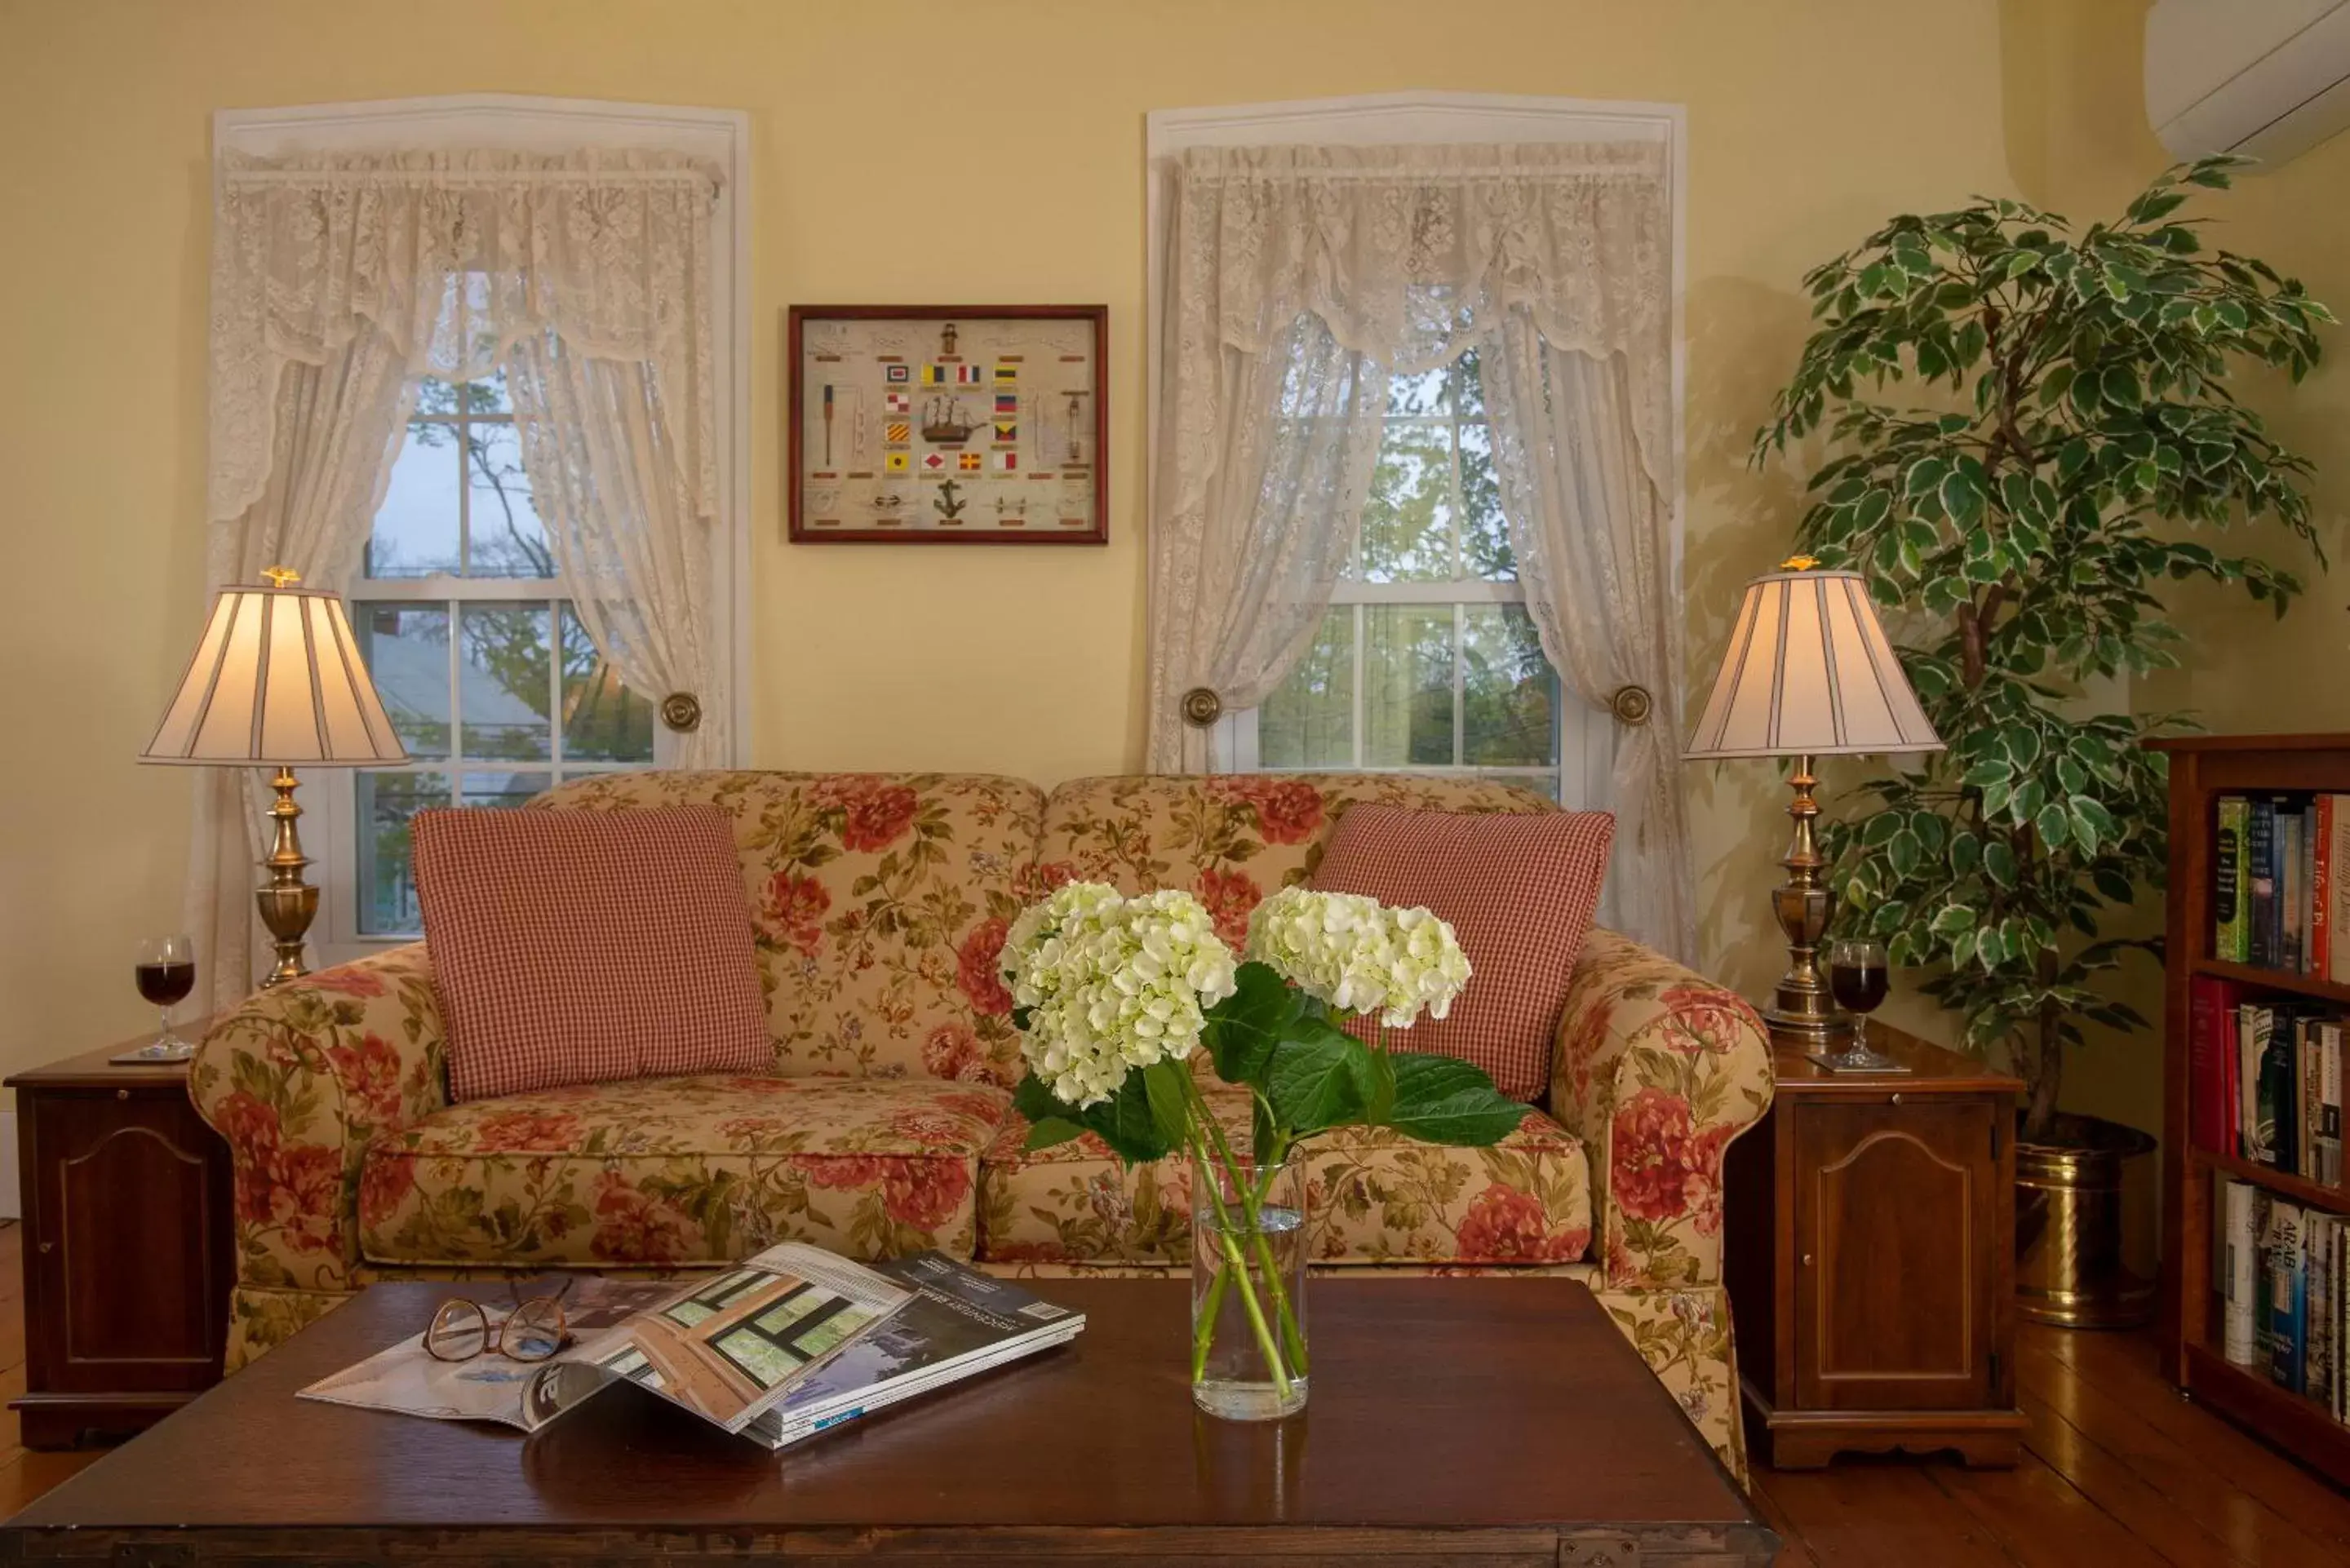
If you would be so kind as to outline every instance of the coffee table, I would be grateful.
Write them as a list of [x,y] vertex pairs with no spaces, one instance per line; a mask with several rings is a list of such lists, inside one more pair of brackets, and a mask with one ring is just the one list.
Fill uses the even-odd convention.
[[296,1400],[297,1388],[418,1329],[449,1285],[379,1284],[0,1525],[0,1562],[351,1563],[412,1561],[446,1568],[522,1563],[577,1565],[851,1561],[860,1568],[960,1568],[1068,1560],[1201,1567],[1379,1563],[1490,1568],[1766,1564],[1778,1544],[1704,1442],[1581,1285],[1560,1278],[1317,1280],[1312,1284],[1312,1404],[1299,1418],[1266,1426],[1226,1424],[1194,1412],[1185,1382],[1185,1281],[1054,1281],[1041,1288],[1089,1317],[1077,1343],[836,1430],[777,1455],[730,1438],[637,1388],[611,1389],[535,1436]]

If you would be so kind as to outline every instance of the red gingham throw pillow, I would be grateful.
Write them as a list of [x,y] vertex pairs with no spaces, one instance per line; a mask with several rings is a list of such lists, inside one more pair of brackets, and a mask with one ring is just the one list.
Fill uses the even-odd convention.
[[727,818],[712,806],[612,812],[427,810],[413,818],[414,871],[431,961],[446,1027],[451,1099],[458,1103],[584,1082],[701,1073],[765,1073],[773,1064],[743,875]]
[[1316,889],[1368,895],[1391,907],[1425,907],[1452,924],[1473,976],[1442,1022],[1423,1015],[1409,1030],[1387,1032],[1391,1048],[1451,1055],[1483,1068],[1503,1093],[1522,1101],[1535,1101],[1548,1087],[1553,1041],[1572,974],[1594,919],[1612,844],[1615,818],[1608,813],[1466,814],[1409,810],[1365,803],[1346,811],[1310,883]]

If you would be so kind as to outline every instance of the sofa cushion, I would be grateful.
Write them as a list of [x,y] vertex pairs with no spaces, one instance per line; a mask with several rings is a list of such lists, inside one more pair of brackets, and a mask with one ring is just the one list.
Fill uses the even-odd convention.
[[544,807],[598,810],[688,803],[713,805],[729,818],[753,918],[775,1067],[785,1073],[865,1075],[915,1074],[1011,1085],[1020,1076],[1009,1000],[994,964],[1008,923],[1026,899],[1044,795],[1028,782],[988,775],[650,772],[604,775],[568,783],[534,803]]
[[421,811],[412,822],[416,887],[446,1031],[451,1098],[462,1102],[584,1082],[701,1072],[759,1072],[769,1060],[749,915],[737,880],[726,820],[709,806],[691,805],[598,816],[473,810]]
[[[1531,1103],[1548,1089],[1554,1038],[1571,980],[1598,903],[1614,830],[1613,815],[1603,812],[1557,812],[1523,815],[1413,811],[1365,802],[1347,814],[1310,879],[1315,888],[1368,896],[1392,907],[1429,909],[1453,927],[1472,976],[1443,1020],[1426,1016],[1388,1038],[1398,1048],[1454,1056],[1484,1069],[1503,1094]],[[1359,1019],[1348,1026],[1365,1033],[1372,1023]]]
[[[1301,1146],[1308,1171],[1308,1225],[1316,1262],[1510,1265],[1572,1262],[1586,1257],[1591,1231],[1590,1179],[1583,1144],[1540,1110],[1529,1109],[1518,1129],[1491,1148],[1457,1148],[1423,1144],[1386,1129],[1351,1128],[1314,1137]],[[1153,1263],[1179,1266],[1188,1262],[1190,1201],[1189,1163],[1172,1159],[1128,1170],[1091,1135],[1035,1152],[1024,1148],[1029,1125],[1014,1113],[993,1141],[981,1163],[980,1257],[995,1263]],[[1250,1121],[1247,1091],[1214,1082],[1202,1090],[1232,1137],[1246,1141]]]
[[1035,881],[1045,890],[1075,878],[1108,882],[1128,894],[1173,887],[1199,895],[1216,919],[1220,934],[1236,947],[1244,940],[1249,913],[1264,896],[1284,886],[1304,883],[1319,861],[1333,830],[1351,806],[1366,800],[1409,809],[1475,813],[1555,812],[1556,805],[1529,792],[1482,779],[1413,774],[1328,773],[1298,774],[1121,775],[1076,779],[1057,787],[1045,804]]
[[578,1085],[445,1107],[371,1146],[365,1158],[359,1196],[363,1255],[374,1262],[419,1265],[664,1264],[736,1261],[780,1240],[807,1241],[865,1259],[933,1248],[971,1255],[977,1158],[1007,1115],[1008,1095],[991,1086],[934,1080],[705,1076]]

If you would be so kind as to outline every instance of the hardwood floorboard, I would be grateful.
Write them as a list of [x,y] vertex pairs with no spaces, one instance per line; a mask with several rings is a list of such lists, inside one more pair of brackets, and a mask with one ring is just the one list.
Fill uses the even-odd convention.
[[1904,1568],[2012,1568],[2021,1562],[1934,1482],[1931,1463],[1854,1457],[1821,1471],[1755,1471],[1756,1490],[1773,1500],[1781,1517],[1775,1527],[1790,1544],[1777,1560],[1780,1568],[1806,1561],[1791,1553],[1803,1551],[1822,1568],[1866,1568],[1898,1563]]

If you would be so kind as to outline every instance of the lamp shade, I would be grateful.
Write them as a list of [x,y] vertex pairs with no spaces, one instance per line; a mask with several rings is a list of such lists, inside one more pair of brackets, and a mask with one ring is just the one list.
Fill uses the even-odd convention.
[[1686,757],[1706,759],[1933,752],[1944,746],[1922,711],[1857,573],[1814,570],[1801,557],[1750,583],[1711,692]]
[[140,761],[164,763],[349,765],[400,763],[407,758],[369,678],[338,596],[282,586],[294,576],[273,569],[269,587],[234,587],[220,592],[181,687]]

